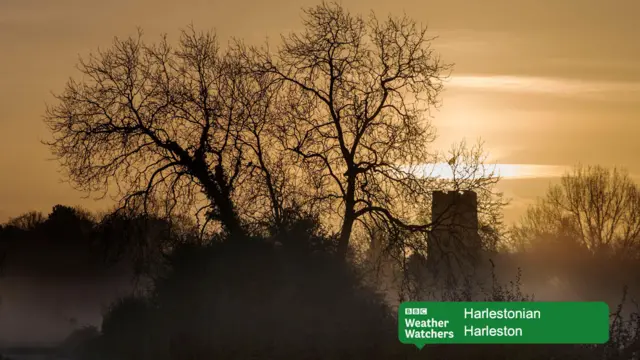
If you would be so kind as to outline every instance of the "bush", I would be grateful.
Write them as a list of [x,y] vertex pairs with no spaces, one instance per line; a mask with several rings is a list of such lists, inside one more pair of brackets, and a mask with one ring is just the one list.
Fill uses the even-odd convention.
[[216,239],[206,246],[189,244],[176,248],[167,260],[173,271],[155,279],[155,290],[149,298],[128,298],[120,300],[105,314],[102,327],[101,352],[104,359],[272,359],[276,358],[313,359],[347,358],[351,359],[396,358],[406,350],[397,340],[397,325],[390,309],[373,289],[364,286],[357,272],[349,265],[335,257],[330,245],[333,241],[318,234],[318,229],[307,221],[280,231],[275,240],[256,237],[237,239]]
[[80,359],[87,358],[95,351],[94,347],[96,342],[100,335],[99,330],[93,326],[85,326],[75,330],[64,340],[60,346],[61,352],[67,357],[71,359]]

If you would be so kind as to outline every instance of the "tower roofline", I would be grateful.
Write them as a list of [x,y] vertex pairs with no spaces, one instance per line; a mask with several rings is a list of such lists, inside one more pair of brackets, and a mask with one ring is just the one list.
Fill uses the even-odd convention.
[[436,190],[431,193],[436,194],[441,194],[445,195],[452,194],[450,195],[457,194],[463,195],[466,194],[476,194],[476,192],[472,190]]

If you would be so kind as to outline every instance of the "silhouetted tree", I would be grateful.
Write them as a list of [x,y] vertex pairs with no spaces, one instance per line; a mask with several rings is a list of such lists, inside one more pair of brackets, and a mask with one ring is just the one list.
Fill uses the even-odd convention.
[[129,275],[149,275],[165,270],[164,257],[179,243],[196,243],[203,240],[192,220],[185,216],[176,215],[170,219],[143,213],[133,207],[126,211],[121,209],[99,216],[79,208],[56,204],[46,218],[38,213],[32,212],[21,215],[9,221],[12,225],[5,224],[0,226],[0,266],[6,258],[12,271],[32,273],[38,276],[46,274],[86,275],[93,271],[124,270]]
[[86,210],[58,204],[53,207],[52,211],[47,218],[42,224],[42,229],[46,237],[59,242],[66,242],[70,243],[77,242],[82,242],[86,244],[90,244],[90,236],[96,223],[92,215]]
[[[484,250],[495,252],[502,246],[505,241],[506,228],[503,223],[503,209],[507,202],[495,186],[501,180],[495,166],[487,164],[487,155],[484,151],[482,141],[471,146],[464,140],[459,143],[455,144],[446,152],[440,154],[438,163],[432,164],[426,164],[417,171],[424,178],[425,188],[443,191],[473,191],[477,194],[478,208],[478,231]],[[374,240],[377,252],[386,252],[386,257],[396,259],[401,265],[406,263],[406,254],[418,254],[425,259],[427,254],[426,233],[389,228],[386,222],[370,219],[364,223],[369,239]],[[431,211],[432,197],[428,196],[420,203],[415,205],[419,210],[418,220],[425,224],[444,226],[436,222],[443,222],[437,219],[433,222]],[[447,227],[465,226],[467,224],[452,224]]]
[[485,250],[496,251],[503,246],[504,236],[507,232],[503,220],[503,211],[508,202],[503,195],[495,186],[500,180],[500,175],[494,166],[487,163],[487,154],[484,150],[482,141],[471,146],[464,140],[458,144],[454,144],[446,154],[446,158],[450,159],[447,164],[451,173],[451,179],[443,179],[438,187],[443,190],[456,191],[474,191],[478,197],[478,224],[482,245]]
[[36,211],[32,211],[11,219],[7,223],[8,226],[13,226],[20,229],[29,231],[34,230],[44,223],[46,219],[42,213]]
[[115,39],[113,46],[80,62],[79,69],[83,77],[83,82],[69,81],[64,91],[56,97],[57,105],[48,108],[45,119],[55,137],[48,144],[66,171],[70,181],[81,190],[106,194],[112,190],[122,197],[123,206],[137,198],[158,200],[166,214],[188,213],[196,206],[206,209],[210,218],[219,222],[228,233],[245,233],[233,197],[236,189],[250,170],[245,164],[246,143],[252,140],[240,138],[254,112],[246,102],[256,98],[243,93],[243,71],[230,52],[221,52],[215,36],[210,33],[197,33],[191,29],[182,33],[179,45],[174,49],[165,38],[157,44],[147,45],[142,40],[142,35],[124,40]]
[[584,249],[592,253],[615,253],[626,256],[638,257],[640,248],[640,186],[633,181],[625,170],[617,168],[609,169],[599,166],[579,166],[563,177],[560,184],[550,187],[545,198],[540,201],[529,209],[519,225],[514,228],[515,241],[523,248],[540,246],[545,244],[562,247],[571,246]]
[[104,216],[96,228],[96,235],[108,263],[119,262],[125,259],[133,264],[135,275],[152,275],[164,268],[164,257],[172,251],[177,245],[187,243],[195,243],[201,240],[196,227],[190,219],[183,216],[176,215],[170,219],[162,218],[131,209],[125,210],[121,209],[112,212]]
[[290,35],[275,55],[264,49],[248,49],[239,42],[220,52],[215,35],[183,30],[178,47],[171,47],[165,37],[158,44],[146,45],[141,37],[115,40],[112,47],[80,61],[79,70],[84,77],[82,82],[70,80],[54,106],[48,107],[45,118],[54,136],[48,143],[74,185],[87,192],[117,193],[124,208],[141,197],[145,208],[150,200],[161,206],[165,215],[207,213],[204,225],[213,220],[227,232],[237,234],[275,229],[272,224],[284,224],[283,211],[299,203],[309,212],[326,214],[325,224],[339,223],[338,251],[345,256],[356,223],[375,218],[389,226],[411,231],[427,231],[431,225],[417,222],[418,204],[425,202],[434,186],[415,172],[418,165],[439,160],[428,148],[435,135],[426,115],[436,104],[448,66],[442,63],[431,48],[426,29],[405,16],[383,19],[353,16],[336,4],[325,4],[306,10],[305,31]]
[[310,186],[297,173],[297,160],[288,154],[281,141],[283,134],[280,127],[281,107],[285,94],[280,91],[278,86],[274,84],[274,77],[270,74],[253,71],[247,61],[245,47],[238,41],[233,48],[233,56],[243,70],[242,81],[238,81],[236,87],[237,94],[235,102],[245,115],[242,132],[238,134],[237,140],[243,150],[244,162],[246,173],[234,199],[241,210],[244,224],[253,232],[276,231],[286,222],[286,209],[296,207],[296,201],[300,201],[300,189]]
[[433,162],[434,158],[427,150],[434,137],[433,130],[424,115],[427,110],[436,104],[442,85],[443,72],[448,69],[430,47],[430,40],[425,29],[407,17],[380,20],[373,15],[368,20],[350,14],[337,4],[323,4],[305,10],[304,31],[283,38],[283,46],[273,55],[267,50],[255,50],[257,69],[266,74],[274,75],[287,95],[283,113],[281,130],[285,147],[299,157],[316,192],[311,195],[314,201],[324,203],[323,210],[337,214],[342,222],[338,246],[341,254],[346,254],[355,223],[367,216],[379,217],[396,226],[416,230],[427,229],[427,225],[411,223],[404,208],[419,202],[425,194],[424,185],[412,171],[416,164]]

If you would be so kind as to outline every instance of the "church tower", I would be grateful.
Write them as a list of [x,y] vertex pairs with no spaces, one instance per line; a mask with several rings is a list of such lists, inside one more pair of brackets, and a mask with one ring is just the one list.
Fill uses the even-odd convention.
[[427,246],[427,265],[432,271],[439,272],[445,270],[455,277],[472,272],[480,257],[481,249],[481,242],[478,232],[478,207],[477,194],[472,191],[434,191],[432,201],[432,220],[433,228],[428,238]]

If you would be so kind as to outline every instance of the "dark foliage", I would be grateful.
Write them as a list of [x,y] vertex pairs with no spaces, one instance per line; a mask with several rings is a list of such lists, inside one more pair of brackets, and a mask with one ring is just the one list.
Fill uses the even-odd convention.
[[281,230],[276,241],[257,237],[238,239],[217,239],[205,246],[191,244],[178,247],[168,258],[173,271],[155,280],[155,292],[148,298],[126,298],[117,303],[105,314],[99,346],[94,354],[106,359],[178,359],[211,358],[245,359],[302,358],[395,358],[405,350],[396,340],[396,324],[391,312],[378,294],[362,285],[355,270],[337,257],[328,243],[333,243],[318,234],[313,219],[302,219]]
[[80,358],[89,354],[93,351],[92,347],[97,338],[100,336],[100,332],[95,326],[84,326],[72,332],[60,345],[60,352],[65,355],[71,358]]

